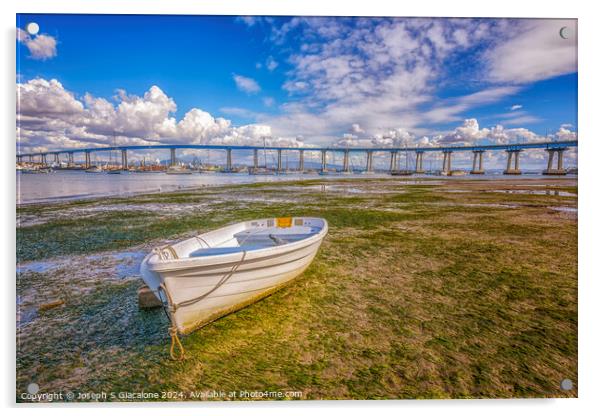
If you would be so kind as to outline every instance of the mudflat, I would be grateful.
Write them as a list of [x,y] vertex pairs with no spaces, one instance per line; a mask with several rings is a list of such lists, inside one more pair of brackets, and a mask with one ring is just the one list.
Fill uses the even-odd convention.
[[[41,393],[74,392],[74,400],[135,400],[136,393],[147,392],[147,400],[258,399],[253,395],[227,395],[231,392],[252,391],[297,392],[282,398],[309,399],[577,397],[577,185],[575,178],[519,178],[492,180],[441,178],[369,178],[313,180],[216,187],[176,192],[17,207],[17,401],[30,383],[38,383]],[[329,221],[330,231],[311,267],[293,283],[267,298],[221,319],[182,339],[188,358],[180,363],[169,360],[168,321],[161,309],[139,311],[136,293],[142,282],[138,273],[139,262],[152,247],[243,220],[279,216],[319,216]],[[560,387],[562,379],[572,379],[573,389],[566,391]],[[113,396],[99,393],[131,392]]]

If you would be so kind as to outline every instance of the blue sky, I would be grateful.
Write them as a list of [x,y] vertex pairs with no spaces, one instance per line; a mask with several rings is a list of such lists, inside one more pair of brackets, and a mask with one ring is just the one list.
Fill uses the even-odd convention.
[[[242,101],[251,109],[264,110],[260,95],[249,96],[238,90],[232,76],[233,73],[245,74],[258,80],[264,90],[281,99],[285,96],[279,85],[285,80],[282,71],[256,70],[255,63],[266,61],[270,53],[262,39],[252,37],[244,24],[237,23],[232,17],[161,16],[33,15],[21,15],[17,25],[23,28],[28,21],[37,21],[43,31],[57,38],[57,56],[51,60],[27,59],[28,51],[24,44],[18,45],[18,69],[24,80],[38,77],[59,79],[65,87],[79,94],[89,92],[97,96],[108,97],[114,95],[117,88],[122,88],[133,94],[141,95],[153,85],[157,85],[178,103],[177,116],[182,116],[187,109],[198,107],[217,115],[222,107],[240,106]],[[250,121],[233,117],[237,125]]]
[[[433,144],[541,140],[546,133],[559,138],[577,137],[577,105],[576,21],[572,20],[348,18],[247,17],[215,16],[17,15],[17,77],[20,106],[18,137],[24,150],[103,145],[115,135],[120,143],[173,142],[215,143],[220,142],[254,143],[264,137],[293,146],[304,144]],[[32,36],[24,31],[28,22],[37,22],[40,32]],[[561,28],[566,27],[567,40],[558,35]]]

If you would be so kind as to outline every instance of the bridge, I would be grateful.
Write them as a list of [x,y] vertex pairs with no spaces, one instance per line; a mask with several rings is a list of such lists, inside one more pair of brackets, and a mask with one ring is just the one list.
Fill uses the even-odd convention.
[[[62,150],[17,154],[17,162],[22,163],[26,157],[30,163],[37,157],[43,165],[47,165],[48,156],[53,156],[55,164],[59,162],[61,155],[67,155],[68,161],[68,166],[74,166],[74,154],[84,154],[85,158],[84,168],[91,167],[91,153],[98,152],[116,151],[121,152],[121,169],[128,170],[128,151],[143,150],[170,150],[170,165],[177,165],[176,150],[181,149],[214,150],[226,151],[226,172],[232,171],[232,151],[253,151],[253,168],[258,169],[258,152],[262,150],[277,151],[277,170],[282,172],[282,151],[299,151],[299,170],[304,171],[304,152],[321,152],[321,171],[327,171],[327,153],[343,153],[343,172],[351,172],[351,166],[349,161],[351,153],[366,153],[366,159],[365,171],[373,173],[373,153],[378,152],[390,152],[389,172],[399,171],[399,155],[408,152],[415,153],[415,173],[424,173],[423,164],[423,155],[427,152],[442,152],[443,158],[442,173],[452,173],[452,154],[456,152],[473,152],[473,164],[471,174],[484,174],[483,155],[484,151],[505,151],[507,155],[507,166],[504,173],[511,175],[521,173],[519,161],[519,156],[522,151],[530,149],[542,149],[548,151],[548,160],[547,169],[542,173],[552,175],[561,175],[566,174],[563,164],[563,153],[570,147],[577,147],[578,140],[570,141],[554,141],[523,143],[459,146],[419,147],[310,147],[255,146],[245,145],[162,144],[158,145],[137,145],[66,149]],[[557,163],[554,168],[554,159]]]

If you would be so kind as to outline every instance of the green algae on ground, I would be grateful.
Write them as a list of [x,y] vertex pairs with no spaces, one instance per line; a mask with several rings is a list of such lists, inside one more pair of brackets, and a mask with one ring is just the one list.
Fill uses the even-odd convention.
[[[228,223],[278,215],[319,215],[329,220],[330,232],[313,264],[297,281],[266,299],[219,320],[183,339],[187,357],[183,363],[168,360],[167,320],[161,310],[138,311],[135,293],[142,281],[134,277],[122,281],[101,279],[82,296],[71,296],[62,307],[46,311],[18,332],[17,395],[35,380],[42,392],[61,391],[301,391],[304,399],[459,398],[472,397],[576,397],[577,389],[561,391],[560,380],[570,378],[577,387],[577,217],[547,209],[558,205],[576,207],[577,199],[550,195],[508,194],[483,191],[507,188],[509,181],[446,181],[440,184],[391,184],[387,181],[346,179],[214,188],[162,196],[159,203],[176,205],[185,201],[216,198],[211,210],[164,217],[160,212],[97,212],[84,218],[55,219],[18,230],[19,261],[104,252],[179,238]],[[351,194],[308,191],[308,185],[350,184],[368,192]],[[262,203],[263,188],[278,189],[283,196],[303,197],[303,202]],[[50,272],[21,274],[19,289],[42,287]],[[259,197],[252,203],[219,199],[237,192]],[[156,204],[155,194],[128,198],[128,202]],[[558,185],[576,194],[570,181],[558,180]],[[60,207],[44,206],[45,213],[71,206],[63,203]],[[399,193],[377,193],[384,186]],[[462,189],[462,193],[449,193],[447,189]],[[85,244],[77,240],[90,235]]]

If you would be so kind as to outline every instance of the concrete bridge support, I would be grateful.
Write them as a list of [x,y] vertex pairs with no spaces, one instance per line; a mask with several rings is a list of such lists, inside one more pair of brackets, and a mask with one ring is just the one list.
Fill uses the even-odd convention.
[[373,151],[367,151],[366,164],[366,172],[368,173],[372,173],[374,172],[373,167]]
[[443,161],[442,172],[443,175],[450,175],[451,173],[451,165],[452,151],[444,151],[443,153],[444,157]]
[[398,153],[397,151],[393,151],[391,152],[390,165],[389,172],[392,172],[398,169]]
[[[522,150],[506,150],[508,155],[507,164],[507,168],[503,173],[506,175],[520,175],[521,173],[519,165],[519,155]],[[514,157],[514,166],[512,166],[512,161]]]
[[300,172],[303,172],[304,170],[304,152],[305,151],[301,150],[299,152],[299,163],[298,168]]
[[85,168],[87,169],[91,167],[90,153],[89,151],[85,151]]
[[57,164],[59,164],[59,155],[58,153],[54,153],[54,162]]
[[277,151],[277,172],[282,172],[282,151],[283,150],[279,149]]
[[324,172],[326,171],[327,163],[326,150],[322,150],[321,153],[321,171]]
[[46,166],[47,164],[46,154],[42,154],[41,157],[41,161],[42,165]]
[[170,166],[175,166],[177,162],[176,155],[176,150],[175,148],[171,148],[170,151]]
[[258,149],[254,149],[253,152],[253,167],[256,171],[258,168]]
[[483,174],[485,173],[483,167],[483,155],[484,151],[482,150],[477,150],[473,151],[473,165],[472,169],[470,173],[473,174]]
[[122,149],[121,152],[121,166],[122,170],[127,170],[128,168],[127,150],[126,149]]
[[425,172],[423,168],[423,158],[424,152],[420,151],[417,151],[416,154],[415,173],[419,174],[423,174]]
[[344,152],[343,165],[343,172],[345,173],[349,173],[351,172],[349,160],[349,151],[347,148]]
[[[547,149],[548,155],[548,160],[547,169],[542,172],[545,175],[566,175],[567,173],[563,166],[563,154],[566,148],[558,148],[554,149]],[[557,167],[553,168],[554,153],[557,153]]]
[[70,167],[74,165],[74,153],[72,152],[68,152],[68,166],[70,166]]
[[231,172],[232,170],[232,149],[228,148],[229,149],[226,149],[227,152],[226,157],[226,172]]
[[33,157],[34,156],[30,155],[29,154],[28,159],[29,162],[33,162]]

